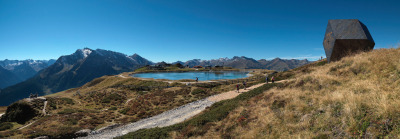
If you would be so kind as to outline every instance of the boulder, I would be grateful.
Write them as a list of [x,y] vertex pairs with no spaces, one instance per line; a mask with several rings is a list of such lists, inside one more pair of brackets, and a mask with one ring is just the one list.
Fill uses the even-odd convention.
[[120,124],[114,124],[107,126],[99,129],[94,132],[98,133],[101,133],[107,130],[113,129],[120,126]]
[[342,57],[358,52],[363,51],[371,51],[374,47],[375,43],[370,33],[365,25],[357,19],[337,19],[335,20],[329,20],[324,39],[323,44],[328,62],[340,60]]
[[41,136],[34,138],[35,139],[49,139],[49,137],[47,136]]
[[87,129],[82,129],[82,130],[75,132],[75,136],[78,137],[88,136],[91,132],[93,130]]

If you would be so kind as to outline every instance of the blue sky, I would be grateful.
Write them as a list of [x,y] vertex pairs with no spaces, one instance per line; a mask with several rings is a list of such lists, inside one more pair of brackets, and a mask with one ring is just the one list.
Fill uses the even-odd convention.
[[325,56],[322,44],[327,23],[329,19],[359,19],[368,27],[376,43],[375,48],[382,48],[397,47],[400,42],[400,1],[375,1],[361,0],[325,1],[321,0],[311,1],[305,0],[283,1],[279,0],[267,1],[244,0],[240,1],[234,0],[152,0],[146,1],[134,0],[130,1],[120,0],[28,0],[24,1],[14,0],[0,0],[0,60],[7,59],[56,59],[62,55],[68,55],[84,47],[105,49],[124,53],[130,55],[136,53],[155,62],[163,61],[172,62],[179,60],[184,61],[192,59],[213,59],[222,57],[245,56],[257,59],[271,59],[276,57],[287,58],[294,58],[314,60],[321,56]]

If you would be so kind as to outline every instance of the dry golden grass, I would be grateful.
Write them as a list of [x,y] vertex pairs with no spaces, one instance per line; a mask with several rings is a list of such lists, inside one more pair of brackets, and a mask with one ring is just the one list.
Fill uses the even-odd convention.
[[5,112],[7,108],[6,106],[1,106],[0,109],[0,113],[5,113]]
[[[227,118],[214,123],[204,135],[194,138],[328,138],[380,138],[384,137],[395,138],[400,138],[400,49],[391,48],[393,49],[380,49],[369,52],[360,53],[350,57],[346,57],[339,61],[330,63],[323,66],[308,67],[307,72],[296,72],[292,80],[284,85],[284,87],[272,89],[246,102],[242,102],[241,106],[229,114]],[[175,132],[170,135],[181,136]]]

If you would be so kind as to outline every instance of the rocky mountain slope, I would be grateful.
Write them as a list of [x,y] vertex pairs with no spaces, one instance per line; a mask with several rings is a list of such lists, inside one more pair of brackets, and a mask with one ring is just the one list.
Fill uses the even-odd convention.
[[11,71],[7,70],[0,66],[0,88],[3,88],[17,83],[21,81],[21,79],[13,73]]
[[80,86],[96,78],[106,75],[113,75],[134,70],[148,64],[152,64],[152,62],[145,59],[136,54],[131,56],[116,52],[99,49],[93,50],[87,48],[83,49],[79,49],[74,53],[70,55],[62,56],[51,66],[41,71],[33,77],[25,81],[1,90],[0,97],[0,105],[7,105],[19,99],[25,98],[31,93],[39,93],[39,95],[49,94],[71,88]]

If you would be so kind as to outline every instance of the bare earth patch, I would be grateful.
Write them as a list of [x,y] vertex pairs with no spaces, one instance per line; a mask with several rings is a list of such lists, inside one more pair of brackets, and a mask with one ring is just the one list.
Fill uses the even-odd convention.
[[265,84],[266,83],[260,83],[262,84],[258,84],[250,87],[245,90],[240,88],[239,93],[236,91],[231,91],[227,92],[212,96],[208,97],[207,100],[211,101],[216,102],[228,99],[231,99],[237,96],[241,93],[244,93],[249,91],[253,89],[261,86]]

